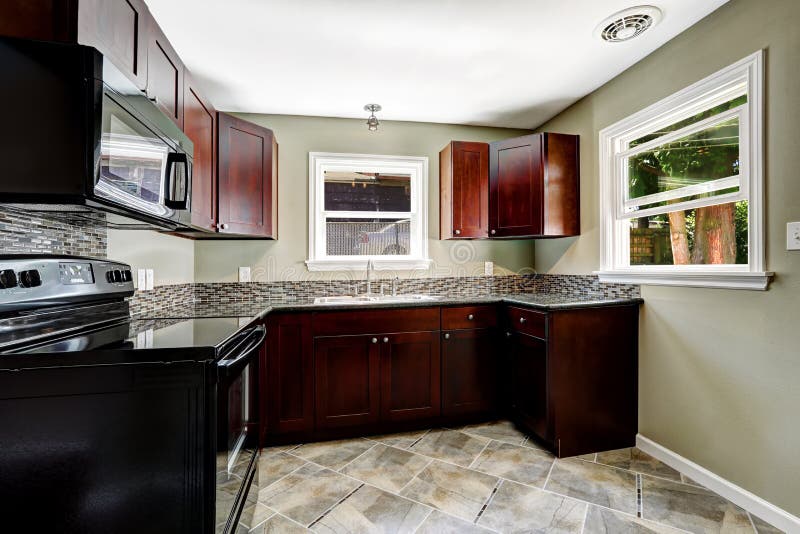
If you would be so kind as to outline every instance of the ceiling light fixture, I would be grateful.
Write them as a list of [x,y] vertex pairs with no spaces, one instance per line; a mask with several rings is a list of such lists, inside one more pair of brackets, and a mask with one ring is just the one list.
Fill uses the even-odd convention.
[[662,17],[662,13],[660,9],[654,6],[645,5],[630,8],[616,13],[605,19],[594,29],[594,35],[608,42],[623,42],[637,37],[658,23]]
[[369,131],[377,131],[379,125],[379,121],[375,115],[375,113],[381,111],[382,107],[377,104],[368,104],[364,106],[364,110],[371,113],[366,123],[368,127]]

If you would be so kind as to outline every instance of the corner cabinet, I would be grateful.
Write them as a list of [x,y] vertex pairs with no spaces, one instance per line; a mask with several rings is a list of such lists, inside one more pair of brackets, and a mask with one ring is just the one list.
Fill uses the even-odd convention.
[[580,233],[579,206],[579,136],[554,133],[540,133],[490,143],[452,142],[440,152],[440,239],[477,238],[543,238],[574,236]]
[[217,116],[218,140],[218,232],[244,236],[277,239],[277,210],[278,144],[272,131],[268,129],[225,113],[219,112]]

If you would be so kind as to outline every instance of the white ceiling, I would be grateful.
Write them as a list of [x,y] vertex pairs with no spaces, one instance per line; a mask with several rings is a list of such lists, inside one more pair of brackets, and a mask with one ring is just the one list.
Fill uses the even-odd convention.
[[592,35],[596,25],[612,13],[641,3],[634,0],[145,0],[185,64],[200,81],[208,97],[219,110],[230,111],[367,118],[362,106],[373,101],[384,106],[379,119],[505,126],[529,128],[537,126],[621,72],[728,0],[652,0],[663,12],[663,21],[640,37],[625,43],[605,43]]

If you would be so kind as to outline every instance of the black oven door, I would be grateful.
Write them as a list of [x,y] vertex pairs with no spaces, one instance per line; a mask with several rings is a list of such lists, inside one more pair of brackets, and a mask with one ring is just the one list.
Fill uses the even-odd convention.
[[258,410],[258,370],[259,356],[267,332],[263,325],[257,325],[242,332],[227,345],[232,346],[217,363],[218,379],[217,406],[216,524],[228,523],[224,532],[233,532],[242,508],[254,473],[258,450],[259,421]]

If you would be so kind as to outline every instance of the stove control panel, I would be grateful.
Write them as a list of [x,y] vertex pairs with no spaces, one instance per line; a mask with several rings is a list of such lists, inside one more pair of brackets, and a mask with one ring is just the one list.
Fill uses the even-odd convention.
[[103,259],[63,256],[0,255],[0,312],[71,303],[120,299],[132,295],[134,291],[131,269],[128,265]]

